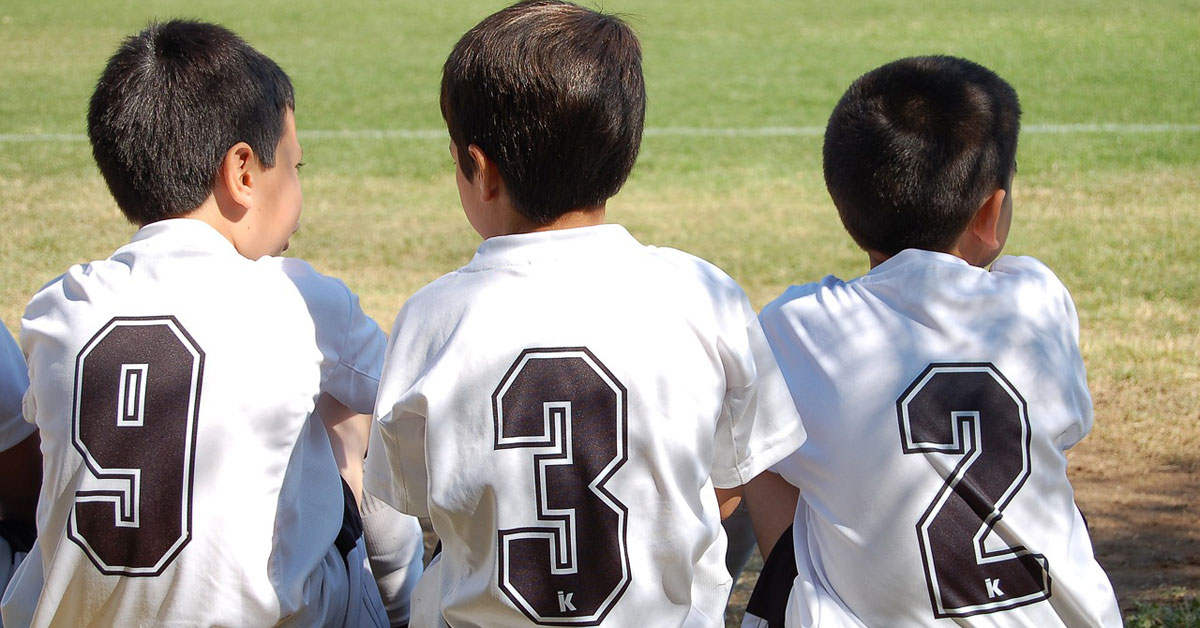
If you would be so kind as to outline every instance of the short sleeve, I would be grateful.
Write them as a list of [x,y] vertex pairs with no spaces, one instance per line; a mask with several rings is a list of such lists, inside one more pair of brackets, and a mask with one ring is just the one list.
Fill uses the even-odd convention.
[[1002,256],[993,264],[992,271],[1031,279],[1025,289],[1028,296],[1023,303],[1041,302],[1039,325],[1044,331],[1047,343],[1053,345],[1062,383],[1065,388],[1063,398],[1074,418],[1067,428],[1058,435],[1056,443],[1063,451],[1072,447],[1092,431],[1094,417],[1093,403],[1087,381],[1086,370],[1079,344],[1080,326],[1077,310],[1068,289],[1051,269],[1039,260],[1028,256]]
[[326,390],[349,408],[362,413],[371,413],[374,408],[386,345],[386,339],[377,323],[363,312],[356,296],[348,292],[348,316],[344,337],[333,374],[327,382]]
[[410,308],[407,304],[398,316],[386,349],[387,357],[383,369],[364,474],[364,488],[399,511],[416,516],[428,516],[428,485],[425,444],[427,406],[416,386],[417,372],[421,367],[417,358],[422,353],[410,344],[412,328],[402,325]]
[[355,294],[342,281],[318,273],[302,260],[289,258],[284,260],[286,273],[302,294],[315,326],[317,344],[323,355],[321,391],[329,394],[347,407],[359,413],[371,413],[374,407],[387,341],[378,324],[363,311]]
[[5,451],[18,444],[35,431],[36,427],[32,424],[24,421],[22,409],[24,395],[29,385],[28,374],[25,362],[16,343],[7,329],[0,325],[0,451]]
[[718,425],[712,477],[716,487],[730,488],[742,485],[798,449],[804,442],[806,434],[800,417],[756,316],[743,295],[740,300],[739,328],[722,340],[719,350],[725,367],[727,386],[725,403]]

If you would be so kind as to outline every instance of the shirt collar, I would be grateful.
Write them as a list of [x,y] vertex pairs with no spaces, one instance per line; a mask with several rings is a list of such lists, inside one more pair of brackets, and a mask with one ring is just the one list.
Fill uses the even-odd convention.
[[620,224],[604,224],[592,226],[497,236],[485,240],[478,248],[473,258],[462,270],[471,271],[516,264],[526,264],[541,260],[576,258],[598,252],[610,252],[614,247],[629,246],[641,247],[640,243]]
[[910,248],[901,251],[870,270],[867,274],[870,276],[884,274],[911,264],[945,264],[966,267],[970,265],[963,259],[951,254],[921,249]]
[[201,248],[209,250],[226,251],[237,254],[236,249],[231,242],[212,226],[202,220],[191,218],[174,218],[157,221],[146,225],[138,230],[131,239],[131,244],[153,238],[168,238],[196,248]]

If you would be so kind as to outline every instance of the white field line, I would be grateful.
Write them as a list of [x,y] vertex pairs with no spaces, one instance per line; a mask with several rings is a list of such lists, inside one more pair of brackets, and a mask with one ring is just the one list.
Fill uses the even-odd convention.
[[[1030,124],[1022,127],[1021,133],[1039,135],[1083,134],[1115,134],[1195,133],[1200,132],[1200,124],[1152,123],[1091,123],[1087,124]],[[823,134],[824,126],[775,126],[771,127],[653,127],[645,129],[644,135],[648,137],[815,137]],[[300,138],[310,140],[341,139],[360,140],[411,140],[444,139],[448,136],[444,129],[363,129],[359,130],[300,130]],[[82,134],[56,133],[0,133],[0,143],[57,143],[84,142],[88,139]]]

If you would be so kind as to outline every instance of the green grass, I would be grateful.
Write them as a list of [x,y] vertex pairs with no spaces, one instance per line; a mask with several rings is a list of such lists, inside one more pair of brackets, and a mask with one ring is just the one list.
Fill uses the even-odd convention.
[[1130,615],[1125,618],[1125,624],[1127,628],[1193,628],[1200,625],[1200,598],[1187,598],[1181,596],[1179,603],[1154,605],[1138,604]]
[[[862,72],[901,55],[936,53],[963,55],[996,69],[1018,88],[1025,112],[1010,253],[1037,255],[1058,272],[1077,299],[1092,390],[1102,400],[1091,442],[1131,465],[1173,465],[1200,473],[1200,280],[1200,131],[1038,133],[1039,126],[1081,124],[1200,124],[1200,1],[1015,0],[1005,4],[893,0],[788,2],[747,1],[607,0],[605,8],[626,13],[644,42],[649,128],[820,128],[846,85]],[[282,64],[298,88],[297,120],[305,150],[305,213],[291,252],[346,280],[385,328],[405,298],[424,283],[468,260],[479,241],[460,214],[445,137],[364,139],[306,136],[306,131],[442,129],[436,98],[440,66],[459,34],[503,2],[260,0],[251,10],[231,0],[78,3],[72,0],[0,0],[0,319],[14,331],[28,296],[71,264],[105,256],[133,233],[118,215],[81,140],[17,140],[15,134],[83,134],[87,97],[107,57],[122,38],[155,17],[188,16],[223,22]],[[650,133],[629,184],[610,204],[610,215],[647,242],[683,248],[714,261],[742,283],[758,307],[791,283],[863,273],[866,259],[843,233],[820,177],[820,134],[755,137],[693,137]]]

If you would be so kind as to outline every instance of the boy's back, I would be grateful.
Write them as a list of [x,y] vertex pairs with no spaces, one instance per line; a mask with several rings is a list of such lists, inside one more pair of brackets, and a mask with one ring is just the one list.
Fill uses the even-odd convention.
[[494,237],[483,243],[471,263],[412,296],[397,319],[387,355],[407,358],[388,361],[378,403],[390,450],[411,450],[426,444],[425,455],[392,456],[401,510],[429,513],[445,547],[415,592],[414,607],[443,613],[450,625],[525,626],[530,622],[604,620],[607,625],[635,625],[652,616],[656,625],[719,625],[729,587],[713,485],[739,486],[780,456],[767,448],[794,446],[802,432],[745,297],[733,281],[710,264],[679,251],[642,246],[617,224],[575,229]]
[[910,248],[877,266],[868,274],[845,283],[830,276],[820,283],[793,287],[763,310],[761,320],[805,420],[810,440],[775,470],[801,489],[793,534],[801,579],[815,587],[793,590],[789,617],[812,616],[812,625],[853,625],[850,615],[869,625],[937,625],[936,618],[967,617],[970,625],[1090,626],[1119,624],[1111,586],[1093,558],[1085,524],[1074,503],[1063,452],[1090,431],[1093,412],[1078,344],[1078,321],[1070,296],[1050,270],[1031,257],[1003,257],[988,271],[949,255]]
[[456,180],[465,215],[484,240],[470,263],[415,294],[400,312],[391,337],[377,404],[378,440],[368,456],[366,488],[410,514],[428,514],[443,546],[413,595],[413,626],[601,625],[720,626],[730,586],[715,487],[730,489],[742,485],[802,442],[804,432],[753,312],[740,288],[714,266],[681,252],[642,246],[622,226],[604,224],[607,200],[625,183],[640,146],[645,106],[640,43],[622,20],[569,3],[545,0],[518,3],[486,18],[459,40],[444,66],[441,105],[450,133]]
[[829,276],[820,283],[793,287],[763,310],[760,319],[811,436],[803,446],[774,469],[800,490],[792,529],[797,575],[786,605],[786,626],[934,626],[954,623],[973,626],[1120,626],[1119,612],[1110,584],[1093,556],[1085,523],[1074,503],[1064,452],[1090,431],[1093,413],[1078,343],[1078,320],[1069,293],[1051,271],[1032,257],[997,257],[1005,244],[1013,214],[1012,192],[1020,109],[1015,90],[992,71],[966,60],[950,57],[914,57],[885,64],[854,81],[831,114],[824,138],[824,177],[845,228],[871,260],[871,272],[847,283]]
[[38,540],[6,591],[3,608],[5,626],[381,625],[384,609],[369,571],[354,491],[342,481],[332,439],[341,458],[360,461],[366,446],[356,449],[344,424],[358,424],[365,443],[385,345],[384,336],[343,283],[317,273],[305,262],[278,257],[297,228],[302,202],[297,170],[301,160],[290,80],[277,65],[223,27],[196,22],[173,21],[150,26],[125,41],[106,66],[89,105],[89,134],[94,156],[122,213],[141,229],[107,260],[72,267],[33,296],[22,321],[21,343],[31,375],[23,413],[40,431],[45,465],[37,515]]
[[30,569],[45,567],[46,580],[34,623],[132,625],[145,620],[143,605],[152,604],[163,625],[267,625],[293,614],[299,621],[338,613],[328,607],[347,593],[334,590],[344,579],[345,565],[326,560],[342,522],[341,487],[328,437],[319,422],[310,418],[317,391],[326,390],[363,412],[373,407],[371,365],[381,362],[379,328],[363,316],[354,297],[341,283],[316,273],[303,261],[269,257],[249,261],[213,229],[197,220],[177,219],[150,224],[109,259],[75,267],[40,291],[26,308],[21,339],[34,377],[25,414],[38,423],[46,456],[43,499],[38,514],[40,560],[26,561]]

